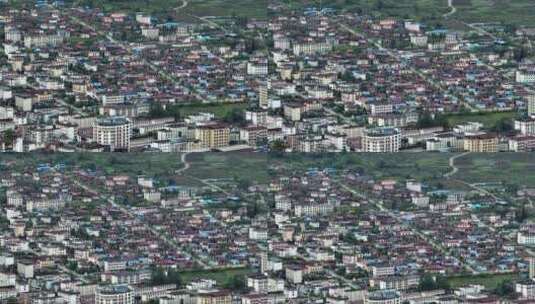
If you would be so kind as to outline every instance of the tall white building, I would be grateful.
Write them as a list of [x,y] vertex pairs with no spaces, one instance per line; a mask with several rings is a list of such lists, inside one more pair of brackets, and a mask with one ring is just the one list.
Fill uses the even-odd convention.
[[110,286],[100,286],[96,289],[95,294],[95,304],[134,304],[134,293],[131,287],[127,285],[112,285]]
[[362,151],[367,152],[377,152],[381,153],[394,152],[398,152],[400,148],[401,144],[401,134],[398,128],[394,128],[387,127],[383,128],[379,128],[367,129],[364,133],[362,141]]
[[109,146],[111,151],[122,149],[129,150],[130,146],[130,140],[132,128],[132,124],[130,120],[124,117],[107,117],[105,118],[101,118],[96,120],[93,126],[93,138],[98,144],[102,145]]
[[529,95],[527,99],[528,104],[527,109],[528,107],[528,115],[534,117],[535,115],[535,94],[531,94],[533,95]]

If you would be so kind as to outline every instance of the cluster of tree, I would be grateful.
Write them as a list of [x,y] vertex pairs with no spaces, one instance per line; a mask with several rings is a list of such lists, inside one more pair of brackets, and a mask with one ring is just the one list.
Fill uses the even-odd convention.
[[246,284],[245,277],[240,275],[234,275],[230,277],[223,283],[223,287],[230,290],[236,291],[240,291],[245,289],[246,288]]
[[151,283],[155,285],[170,284],[176,284],[177,286],[181,286],[182,282],[182,280],[180,274],[177,270],[172,269],[164,270],[163,268],[159,267],[154,269],[153,268],[151,275]]
[[434,276],[430,274],[424,274],[420,279],[419,286],[418,284],[418,289],[421,291],[427,291],[439,289],[450,290],[451,286],[447,278],[441,275],[436,275]]
[[429,112],[425,112],[420,115],[420,116],[416,124],[416,127],[420,128],[424,128],[435,127],[441,126],[445,128],[449,128],[450,126],[449,121],[447,117],[441,114],[435,114],[434,117]]

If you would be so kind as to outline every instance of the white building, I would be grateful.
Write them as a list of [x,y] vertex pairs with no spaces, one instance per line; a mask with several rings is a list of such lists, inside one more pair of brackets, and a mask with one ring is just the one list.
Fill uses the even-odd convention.
[[364,134],[362,144],[362,148],[363,152],[377,152],[381,153],[394,152],[398,152],[400,148],[401,144],[401,135],[399,129],[395,128],[387,128],[379,128],[367,129]]
[[132,129],[132,124],[129,119],[122,117],[108,117],[106,118],[97,119],[93,126],[93,140],[102,145],[109,146],[112,151],[119,149],[130,150],[130,140]]

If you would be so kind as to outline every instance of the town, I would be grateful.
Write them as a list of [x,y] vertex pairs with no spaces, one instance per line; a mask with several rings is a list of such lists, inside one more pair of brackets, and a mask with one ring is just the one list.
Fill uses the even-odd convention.
[[535,53],[532,47],[535,27],[497,22],[453,24],[450,14],[459,13],[461,0],[448,1],[452,10],[436,21],[428,22],[398,17],[379,16],[369,13],[324,7],[290,6],[289,1],[266,1],[263,10],[250,8],[250,15],[241,15],[221,8],[223,16],[200,16],[190,7],[198,4],[185,1],[164,13],[123,10],[105,6],[39,1],[4,1],[0,17],[2,40],[0,79],[0,149],[9,152],[47,151],[70,152],[94,151],[173,152],[234,151],[238,150],[304,152],[392,152],[405,151],[476,152],[527,152],[535,150]]
[[[0,274],[0,300],[5,303],[308,303],[533,303],[535,296],[535,224],[533,155],[507,152],[491,159],[477,154],[411,154],[404,165],[397,157],[348,154],[307,156],[303,154],[267,156],[252,152],[227,153],[155,154],[134,160],[122,154],[105,154],[97,160],[84,154],[33,154],[20,157],[11,154],[2,159],[0,174],[2,200]],[[247,164],[238,165],[242,159],[248,159]],[[482,174],[495,177],[480,179]]]

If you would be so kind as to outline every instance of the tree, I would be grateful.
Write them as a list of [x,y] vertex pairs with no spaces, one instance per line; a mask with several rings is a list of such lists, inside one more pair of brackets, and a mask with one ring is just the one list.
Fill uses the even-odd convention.
[[246,286],[244,277],[239,275],[234,275],[227,279],[225,283],[223,285],[224,288],[229,289],[235,291],[243,290]]
[[236,108],[235,108],[228,112],[227,112],[223,118],[223,122],[224,121],[231,124],[242,125],[245,123],[245,116],[243,110]]
[[508,296],[515,292],[511,281],[507,280],[503,280],[505,281],[500,282],[494,291],[495,294],[502,297]]
[[431,274],[424,274],[420,279],[419,283],[418,288],[420,291],[428,291],[432,290],[437,289],[437,286],[435,281]]
[[13,145],[14,139],[14,131],[11,129],[9,129],[4,132],[3,137],[6,144],[6,145],[11,146]]

